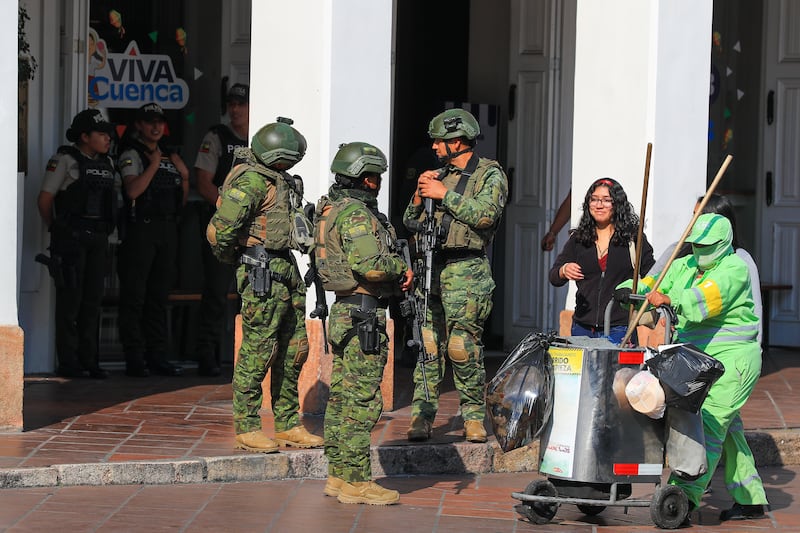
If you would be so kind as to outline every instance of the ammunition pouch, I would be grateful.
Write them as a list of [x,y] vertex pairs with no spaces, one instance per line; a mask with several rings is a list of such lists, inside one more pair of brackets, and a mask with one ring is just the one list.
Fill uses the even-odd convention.
[[271,293],[272,281],[277,281],[284,284],[288,287],[290,281],[287,277],[272,271],[268,268],[271,258],[280,257],[290,261],[289,251],[275,251],[267,250],[263,245],[257,245],[247,248],[240,258],[240,263],[246,265],[250,285],[255,296],[262,297],[269,295]]

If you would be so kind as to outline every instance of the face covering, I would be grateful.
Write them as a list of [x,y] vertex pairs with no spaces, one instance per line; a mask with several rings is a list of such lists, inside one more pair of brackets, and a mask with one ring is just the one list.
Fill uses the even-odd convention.
[[712,268],[724,257],[733,252],[730,241],[722,241],[714,244],[705,246],[692,244],[692,251],[699,268],[704,271]]

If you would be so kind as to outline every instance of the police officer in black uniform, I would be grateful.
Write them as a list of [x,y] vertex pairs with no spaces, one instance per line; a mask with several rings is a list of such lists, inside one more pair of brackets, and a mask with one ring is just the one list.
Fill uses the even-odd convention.
[[55,280],[56,292],[56,348],[58,361],[57,374],[64,377],[90,377],[99,379],[108,378],[108,372],[99,366],[98,336],[98,324],[108,253],[108,234],[113,231],[117,200],[118,183],[112,161],[107,155],[115,126],[107,121],[99,111],[86,109],[77,114],[65,135],[72,145],[61,146],[48,163],[37,202],[40,214],[51,234],[49,269]]
[[198,190],[206,202],[200,214],[200,226],[203,231],[202,245],[204,273],[204,284],[200,309],[200,325],[197,343],[198,373],[203,376],[216,376],[220,374],[220,369],[217,348],[225,318],[227,295],[231,289],[235,270],[233,266],[219,262],[213,255],[205,237],[205,229],[216,209],[218,192],[233,164],[235,148],[248,146],[249,106],[249,86],[242,84],[233,84],[227,94],[226,106],[229,123],[216,125],[210,128],[204,137],[197,155],[195,170]]
[[118,164],[122,177],[125,203],[124,218],[125,229],[118,256],[118,269],[120,281],[120,335],[126,359],[126,375],[146,378],[151,372],[163,375],[174,376],[182,374],[182,368],[168,362],[167,313],[166,306],[169,290],[175,277],[178,234],[178,216],[187,196],[189,171],[178,154],[168,152],[160,143],[165,132],[166,118],[161,107],[155,103],[149,103],[138,109],[133,127],[129,127],[122,141],[122,151]]

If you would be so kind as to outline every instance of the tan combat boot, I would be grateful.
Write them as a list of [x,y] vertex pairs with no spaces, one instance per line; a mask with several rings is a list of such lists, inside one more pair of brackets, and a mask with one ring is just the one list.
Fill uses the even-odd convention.
[[318,436],[311,434],[301,425],[297,425],[289,430],[275,434],[275,441],[282,446],[289,446],[301,448],[308,448],[319,447],[324,444],[324,439]]
[[365,481],[363,482],[343,482],[337,500],[342,503],[380,505],[390,505],[399,502],[399,492],[394,490],[386,489],[372,481]]
[[487,441],[487,434],[483,422],[479,420],[466,420],[464,426],[464,434],[468,442],[483,443]]
[[278,446],[273,440],[269,438],[260,430],[250,432],[236,435],[236,448],[254,452],[269,453],[278,452]]
[[432,422],[422,417],[417,416],[412,418],[409,428],[407,431],[407,436],[408,440],[413,442],[418,441],[426,441],[431,437],[432,427]]
[[328,496],[335,497],[339,495],[342,487],[346,482],[343,479],[333,476],[329,475],[323,493]]

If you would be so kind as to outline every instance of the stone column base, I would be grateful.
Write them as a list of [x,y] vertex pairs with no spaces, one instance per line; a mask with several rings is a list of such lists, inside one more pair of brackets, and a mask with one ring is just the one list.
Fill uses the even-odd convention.
[[24,332],[18,325],[0,326],[0,389],[2,393],[0,397],[0,432],[20,432],[23,428],[23,399],[24,377]]

